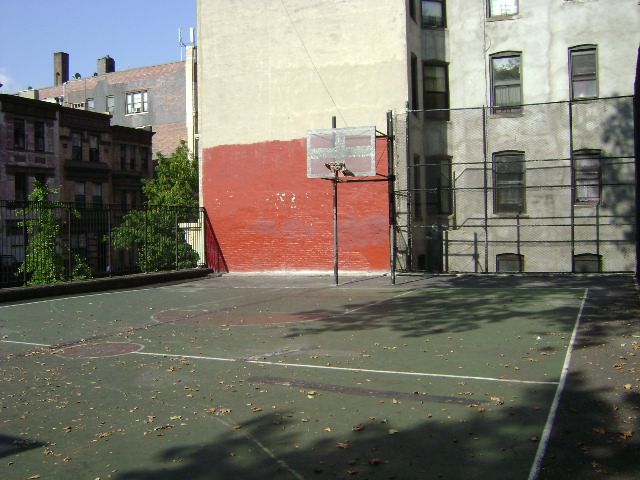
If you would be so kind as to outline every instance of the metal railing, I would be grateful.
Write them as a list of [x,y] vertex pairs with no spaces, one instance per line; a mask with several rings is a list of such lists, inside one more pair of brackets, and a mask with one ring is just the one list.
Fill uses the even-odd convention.
[[186,269],[210,266],[215,269],[224,268],[222,257],[204,209],[197,207],[146,206],[138,209],[130,209],[115,205],[102,205],[90,207],[78,207],[75,203],[54,202],[0,201],[0,287],[45,284],[130,274]]

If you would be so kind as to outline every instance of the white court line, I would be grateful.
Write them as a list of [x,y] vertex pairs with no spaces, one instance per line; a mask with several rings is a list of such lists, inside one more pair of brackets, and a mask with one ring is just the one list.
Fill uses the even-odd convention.
[[0,305],[0,309],[3,309],[28,305],[32,305],[44,303],[79,299],[118,294],[119,293],[127,293],[143,291],[155,290],[162,287],[158,287],[154,288],[143,288],[137,289],[121,290],[106,292],[82,295],[63,297],[47,298],[49,299],[35,301],[31,302],[17,303],[4,305]]
[[5,340],[0,340],[0,342],[4,343],[15,344],[25,345],[29,346],[46,347],[51,347],[51,345],[46,344],[42,344],[30,342],[17,341]]
[[[198,355],[186,355],[150,352],[136,351],[128,354],[172,358],[184,358],[196,360],[206,360],[211,361],[244,363],[284,367],[344,371],[359,373],[386,374],[420,377],[448,378],[455,379],[477,380],[486,381],[519,384],[554,385],[558,385],[559,382],[526,380],[460,375],[442,374],[423,372],[414,372],[370,369],[363,369],[348,367],[341,367],[317,365],[272,362],[208,356]],[[0,340],[0,342],[7,343],[16,343],[26,345],[44,347],[52,347],[51,345],[5,340]]]
[[539,476],[542,463],[549,441],[551,432],[556,416],[561,396],[565,386],[570,364],[571,358],[573,351],[575,340],[587,298],[589,289],[586,287],[582,300],[567,351],[561,375],[549,413],[538,447],[534,461],[528,477],[529,480],[536,480]]

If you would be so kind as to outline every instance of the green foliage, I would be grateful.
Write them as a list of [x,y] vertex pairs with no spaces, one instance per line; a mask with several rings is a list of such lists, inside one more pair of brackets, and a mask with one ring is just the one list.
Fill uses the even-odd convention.
[[[29,240],[26,250],[25,259],[18,272],[23,275],[26,271],[29,285],[42,285],[58,283],[67,280],[67,268],[62,252],[69,252],[68,246],[62,241],[62,230],[65,224],[66,208],[62,203],[49,201],[49,195],[58,193],[56,189],[51,189],[35,181],[33,192],[29,196],[30,203],[25,209],[16,212],[26,220],[19,222],[20,227],[26,227]],[[76,280],[91,278],[91,271],[83,258],[72,252],[72,266],[71,279]],[[65,212],[64,218],[59,218],[59,212]],[[71,210],[72,215],[78,217],[77,211]]]
[[198,255],[185,239],[184,230],[179,227],[180,223],[188,221],[187,213],[198,207],[198,169],[197,162],[183,141],[170,156],[158,155],[155,179],[145,182],[142,189],[149,209],[142,211],[131,211],[124,216],[121,225],[113,230],[112,243],[115,248],[125,250],[136,249],[138,267],[144,272],[197,267]]
[[176,264],[178,269],[193,268],[197,265],[198,255],[189,244],[185,241],[184,232],[179,226],[182,209],[175,209],[167,207],[157,207],[147,210],[129,212],[123,219],[122,224],[113,231],[112,243],[115,248],[124,250],[135,249],[138,253],[138,266],[144,272],[176,269]]
[[158,152],[158,161],[154,179],[146,182],[143,187],[143,192],[149,205],[180,206],[198,206],[198,167],[197,160],[190,152],[185,142],[181,141],[174,153],[167,157]]

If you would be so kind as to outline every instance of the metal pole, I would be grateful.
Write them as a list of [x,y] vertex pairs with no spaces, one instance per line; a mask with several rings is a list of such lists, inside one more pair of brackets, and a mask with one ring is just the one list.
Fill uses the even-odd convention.
[[[333,223],[334,245],[334,282],[337,287],[339,283],[339,253],[338,230],[338,187],[337,189],[338,182],[338,171],[334,172],[334,177],[332,181],[333,187]],[[337,121],[336,116],[332,116],[332,127],[334,130],[337,126]]]
[[484,270],[487,274],[489,271],[488,233],[488,188],[487,173],[488,169],[487,162],[487,135],[486,112],[486,107],[483,106],[482,111],[483,142],[483,180],[484,202],[484,260],[485,266]]
[[109,277],[112,277],[113,266],[112,261],[112,214],[111,205],[109,205],[107,213],[108,213],[108,243],[107,260],[107,264]]
[[[22,228],[23,232],[23,283],[26,287],[28,280],[28,275],[27,252],[27,205],[25,201],[22,212],[23,216]],[[32,264],[32,261],[28,262]],[[35,204],[30,205],[36,205]]]
[[390,247],[390,266],[391,284],[396,285],[396,258],[397,254],[396,237],[396,220],[395,195],[394,152],[394,144],[395,138],[393,132],[393,128],[394,130],[392,111],[387,111],[387,151],[388,169],[389,213]]
[[575,189],[574,191],[575,181],[574,156],[573,151],[573,118],[572,103],[570,100],[568,104],[569,110],[569,148],[570,170],[570,177],[571,181],[570,190],[570,221],[571,227],[570,231],[571,265],[571,272],[575,274],[575,218],[574,203]]
[[178,210],[176,207],[175,214],[175,269],[179,271],[179,259],[178,240],[178,223],[179,219],[178,214]]
[[445,251],[445,272],[449,273],[449,248],[448,233],[448,229],[445,229],[444,233]]
[[67,231],[68,239],[67,237],[68,255],[68,280],[72,280],[72,262],[71,239],[71,209],[69,206],[67,209],[67,220],[68,226]]

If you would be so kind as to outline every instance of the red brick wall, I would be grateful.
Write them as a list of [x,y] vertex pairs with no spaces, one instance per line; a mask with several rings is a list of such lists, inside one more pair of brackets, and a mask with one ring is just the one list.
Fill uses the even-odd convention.
[[[204,204],[218,239],[225,262],[231,272],[314,270],[330,272],[333,268],[333,191],[331,181],[306,178],[306,138],[284,142],[276,141],[250,145],[220,146],[203,150],[202,183]],[[388,184],[384,182],[346,183],[339,184],[339,215],[340,269],[344,271],[389,271]],[[378,174],[387,174],[386,147],[385,141],[378,141]]]

